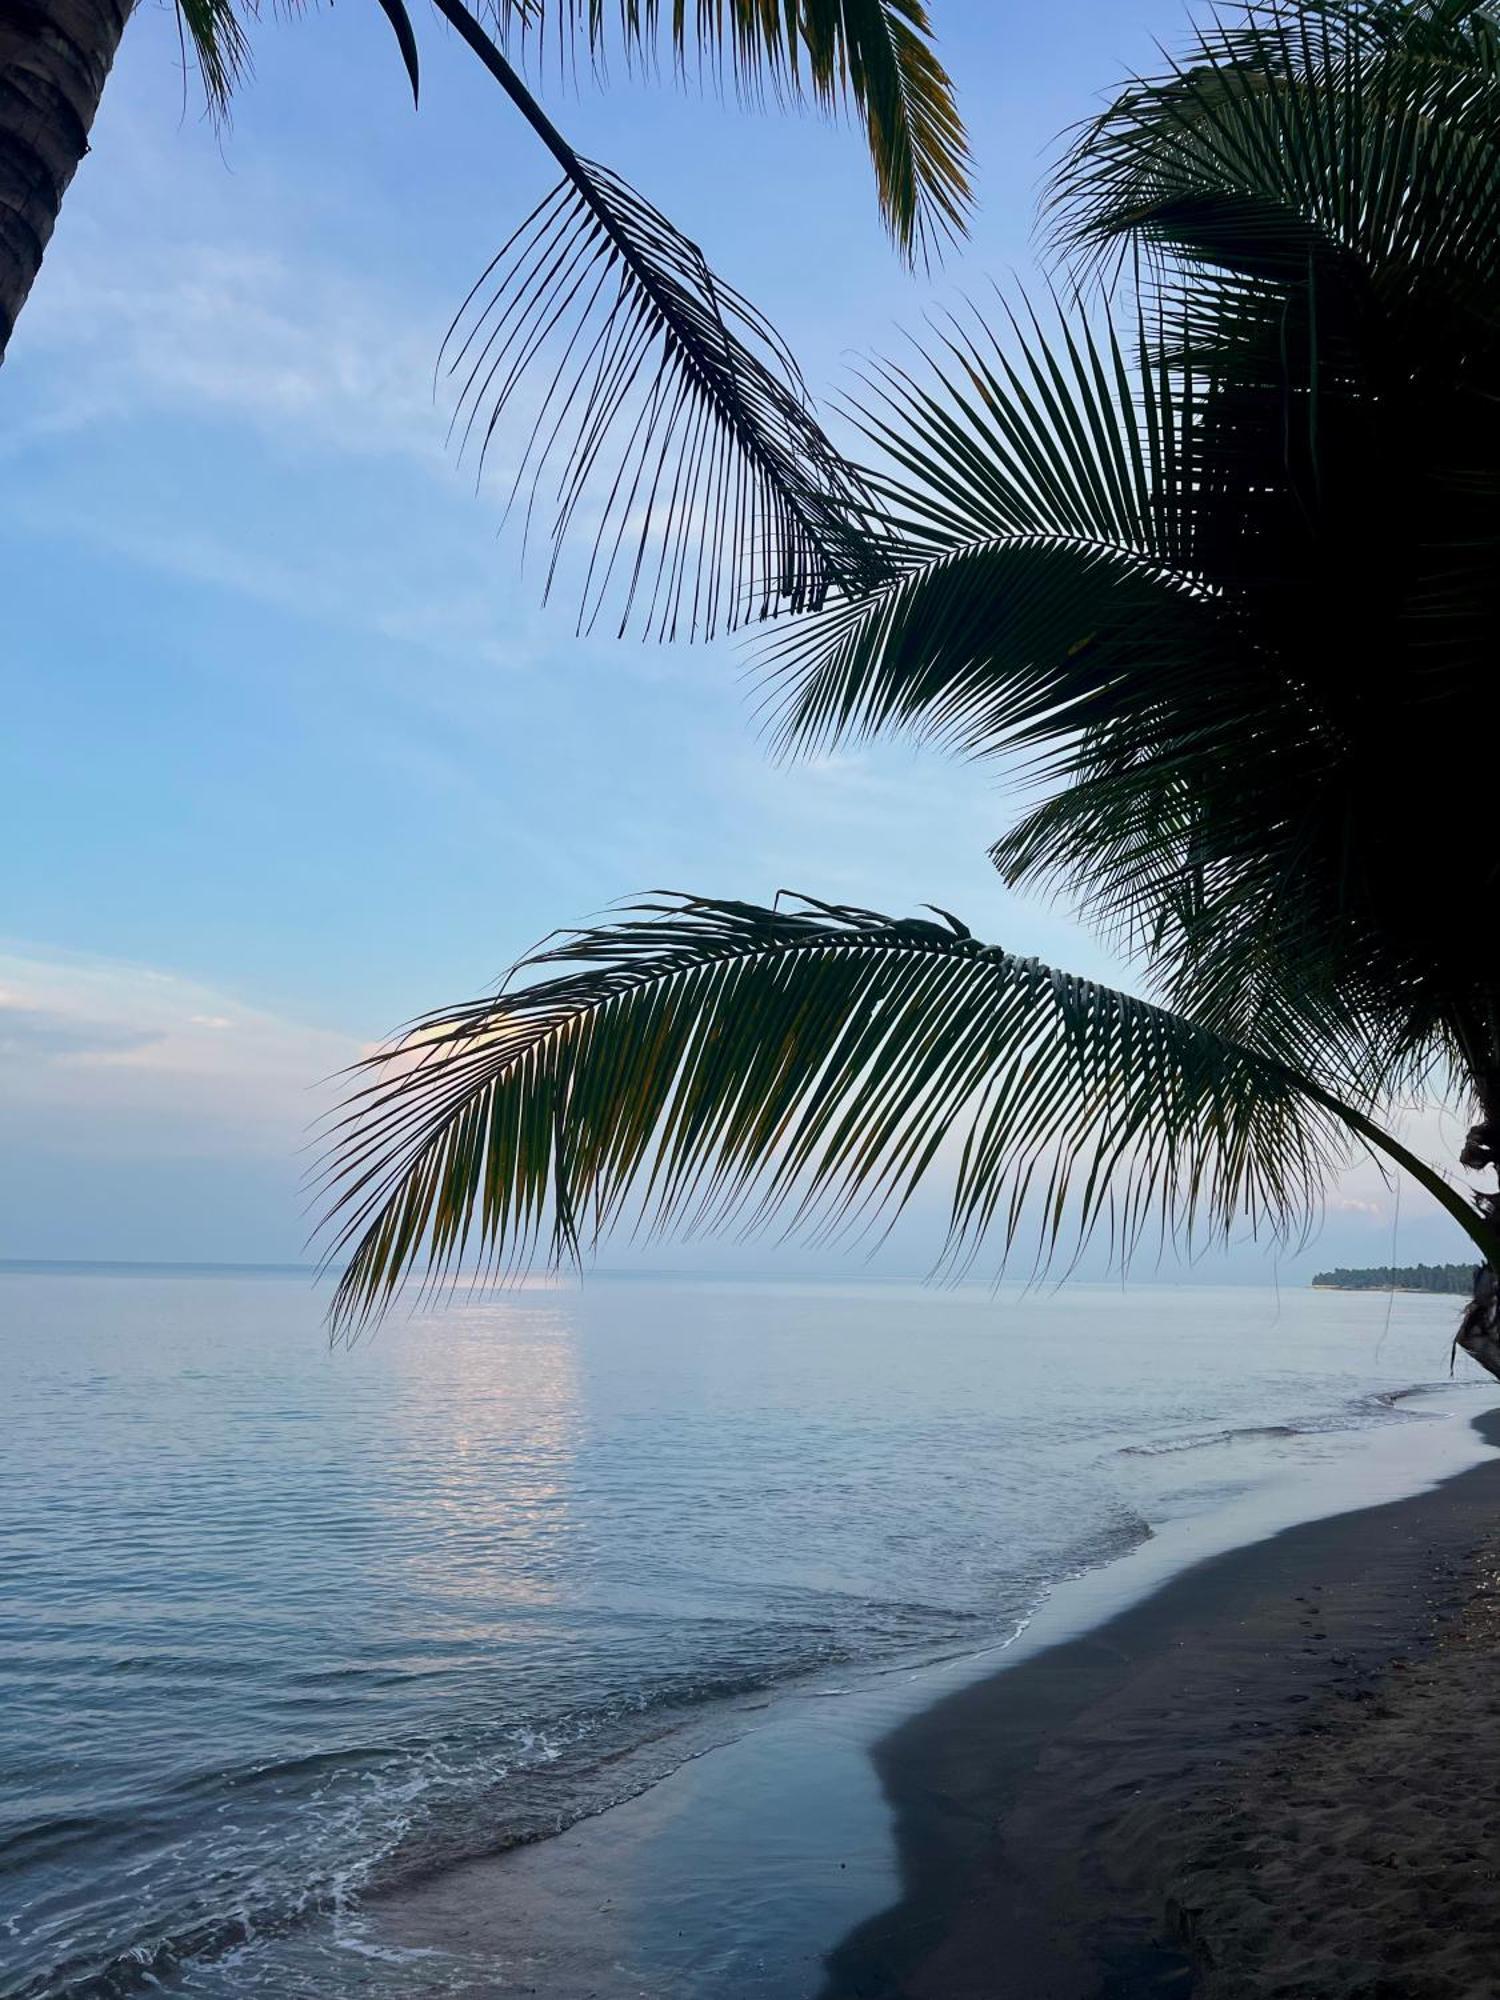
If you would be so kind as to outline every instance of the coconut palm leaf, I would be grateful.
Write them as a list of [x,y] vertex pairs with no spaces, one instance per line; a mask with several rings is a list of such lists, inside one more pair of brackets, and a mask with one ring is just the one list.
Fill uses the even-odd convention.
[[936,54],[929,17],[920,0],[699,0],[695,7],[652,0],[620,0],[616,8],[591,0],[495,0],[493,10],[503,30],[552,49],[565,65],[581,51],[598,67],[616,47],[628,64],[655,67],[663,56],[681,73],[695,66],[720,83],[727,77],[744,98],[757,99],[767,93],[783,100],[807,97],[826,110],[851,109],[866,130],[883,217],[905,256],[922,260],[964,231],[971,200],[968,148],[950,80]]
[[[889,581],[779,632],[762,654],[782,748],[808,751],[890,726],[908,726],[973,753],[1054,739],[1072,742],[1093,722],[1135,707],[1143,670],[1201,688],[1206,654],[1228,663],[1236,638],[1215,592],[1203,584],[1192,555],[1193,510],[1173,476],[1192,435],[1193,395],[1136,370],[1112,325],[1064,330],[1050,347],[1038,321],[1011,318],[1009,350],[979,322],[954,323],[929,357],[923,380],[906,367],[881,367],[859,412],[866,434],[884,455],[888,469],[877,483],[900,564]],[[1227,720],[1229,688],[1219,680],[1213,711]]]
[[787,739],[798,744],[889,723],[928,728],[976,751],[1026,743],[1048,792],[995,849],[1009,880],[1061,888],[1124,945],[1145,952],[1153,992],[1228,1036],[1275,1043],[1372,1093],[1476,1070],[1475,1052],[1495,1043],[1500,954],[1466,914],[1493,897],[1500,866],[1486,844],[1457,859],[1447,831],[1450,747],[1491,726],[1500,546],[1500,409],[1495,400],[1500,131],[1488,10],[1452,7],[1377,11],[1267,7],[1201,46],[1201,60],[1133,88],[1089,131],[1064,169],[1064,206],[1075,240],[1143,248],[1134,355],[1104,331],[1102,371],[1087,360],[1087,320],[998,359],[977,335],[937,353],[937,392],[887,371],[871,427],[894,467],[882,490],[895,515],[916,522],[915,552],[883,589],[792,629],[772,661]]
[[[782,746],[808,750],[895,725],[978,754],[1020,750],[1043,797],[993,850],[1010,883],[1061,888],[1123,952],[1144,954],[1153,989],[1196,1020],[1339,1078],[1339,1087],[1372,1098],[1406,1090],[1454,1054],[1433,1011],[1413,1008],[1409,975],[1391,969],[1347,903],[1348,880],[1327,866],[1348,799],[1350,707],[1361,699],[1306,610],[1313,593],[1350,587],[1349,629],[1372,625],[1401,560],[1384,535],[1372,540],[1349,586],[1309,532],[1306,506],[1265,519],[1289,475],[1284,432],[1269,424],[1249,356],[1199,351],[1189,372],[1162,359],[1166,336],[1140,334],[1146,365],[1127,352],[1107,320],[1045,339],[1033,324],[1004,347],[981,330],[955,334],[930,357],[929,380],[886,369],[864,421],[892,467],[879,486],[906,554],[890,584],[786,628],[765,655]],[[1329,479],[1337,535],[1391,500],[1374,467],[1360,464],[1348,490]],[[1384,713],[1403,736],[1435,693],[1420,683]],[[1276,589],[1321,560],[1324,567],[1271,616]],[[1290,513],[1292,550],[1266,548]]]
[[1491,0],[1454,0],[1454,4],[1360,6],[1257,4],[1230,26],[1216,25],[1161,77],[1139,80],[1084,129],[1055,176],[1050,202],[1059,239],[1067,249],[1105,253],[1127,247],[1277,281],[1305,277],[1309,257],[1328,276],[1357,269],[1397,308],[1403,273],[1410,311],[1421,310],[1410,285],[1435,276],[1446,299],[1459,287],[1480,298],[1496,254],[1484,225],[1497,173],[1500,32]]
[[243,17],[245,11],[236,0],[178,0],[177,15],[180,37],[196,62],[210,111],[219,118],[227,113],[230,98],[249,63],[249,45]]
[[409,1270],[424,1261],[437,1281],[471,1267],[517,1270],[538,1250],[565,1257],[628,1218],[679,1230],[770,1222],[840,1231],[881,1225],[933,1176],[949,1182],[948,1262],[961,1266],[989,1234],[1008,1248],[1024,1224],[1038,1228],[1044,1258],[1066,1238],[1106,1230],[1121,1257],[1149,1230],[1224,1233],[1237,1221],[1281,1229],[1307,1213],[1331,1164],[1374,1127],[1280,1064],[1136,998],[980,943],[957,921],[904,920],[808,901],[784,909],[660,896],[604,927],[573,933],[535,955],[500,995],[430,1016],[369,1065],[335,1138],[331,1259],[348,1257],[334,1310],[345,1329],[381,1312]]
[[474,288],[447,335],[441,364],[454,388],[456,436],[483,469],[504,417],[529,397],[528,428],[508,486],[532,525],[539,510],[550,546],[549,589],[570,533],[579,523],[589,551],[581,585],[581,626],[592,626],[613,591],[621,630],[631,623],[662,636],[707,635],[750,616],[819,606],[830,589],[859,590],[884,573],[888,560],[870,524],[871,504],[860,477],[822,433],[791,356],[755,309],[714,277],[698,249],[616,175],[574,153],[462,0],[435,3],[502,86],[563,169],[564,178],[505,245]]
[[[746,618],[819,606],[830,590],[864,590],[890,568],[861,478],[822,432],[793,357],[755,308],[714,276],[698,248],[618,176],[574,152],[465,0],[434,0],[438,11],[486,68],[562,168],[563,178],[493,259],[450,328],[441,359],[455,394],[454,430],[482,476],[506,416],[520,409],[518,450],[505,432],[510,503],[522,502],[528,530],[540,521],[550,545],[548,591],[574,529],[584,541],[580,627],[591,627],[613,597],[621,623],[663,636],[709,636]],[[791,21],[792,55],[754,7],[704,11],[695,28],[705,47],[734,43],[738,66],[751,62],[750,17],[769,75],[795,74],[796,50],[866,78],[859,51],[876,18],[849,0],[850,19],[812,5]],[[183,0],[183,25],[196,46],[211,102],[222,107],[249,54],[235,0]],[[935,199],[920,159],[901,175],[898,142],[888,133],[877,149],[883,188],[914,236]],[[417,90],[417,51],[403,0],[380,0]],[[962,141],[943,72],[935,67],[923,119],[949,115],[961,159]],[[860,103],[873,134],[880,116],[881,90],[861,83]],[[651,10],[626,10],[627,39],[640,45]],[[543,21],[539,7],[501,6],[501,21]]]

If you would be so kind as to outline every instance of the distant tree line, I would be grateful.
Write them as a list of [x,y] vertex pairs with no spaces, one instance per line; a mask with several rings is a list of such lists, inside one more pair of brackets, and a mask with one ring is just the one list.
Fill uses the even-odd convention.
[[1354,1290],[1399,1290],[1468,1295],[1473,1283],[1473,1265],[1467,1263],[1360,1269],[1339,1269],[1315,1275],[1312,1281],[1314,1287]]

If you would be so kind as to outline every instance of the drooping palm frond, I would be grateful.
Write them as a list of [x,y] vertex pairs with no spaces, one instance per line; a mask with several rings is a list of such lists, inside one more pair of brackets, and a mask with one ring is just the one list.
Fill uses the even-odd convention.
[[705,636],[749,617],[819,605],[830,588],[864,588],[886,568],[861,479],[821,431],[791,356],[755,309],[716,279],[697,248],[614,174],[574,153],[461,0],[436,0],[441,11],[489,68],[564,170],[564,179],[510,239],[470,294],[445,342],[442,364],[454,388],[457,438],[484,465],[504,416],[529,397],[528,428],[508,485],[531,525],[539,512],[552,549],[548,585],[572,530],[578,525],[590,552],[581,587],[581,625],[590,627],[614,591],[622,630],[633,621],[649,633]]
[[522,968],[541,977],[417,1023],[395,1051],[373,1059],[335,1137],[331,1260],[347,1257],[334,1316],[347,1329],[380,1312],[411,1269],[424,1262],[438,1282],[466,1267],[516,1269],[540,1247],[564,1257],[634,1213],[656,1227],[721,1227],[732,1221],[846,1228],[879,1224],[935,1174],[950,1181],[948,1259],[961,1264],[991,1232],[1008,1248],[1023,1225],[1039,1230],[1043,1258],[1067,1236],[1107,1228],[1122,1258],[1151,1226],[1183,1234],[1290,1225],[1316,1203],[1318,1186],[1361,1122],[1276,1063],[1131,996],[979,943],[956,921],[903,920],[811,902],[785,910],[664,896],[604,927],[570,934]]
[[655,67],[664,54],[680,74],[698,69],[721,81],[726,74],[744,98],[811,99],[825,110],[852,109],[867,134],[882,213],[898,246],[908,258],[923,258],[964,231],[971,199],[967,143],[952,84],[935,51],[931,24],[922,0],[698,0],[695,6],[658,0],[620,0],[612,7],[595,0],[491,0],[501,30],[554,48],[565,63],[582,50],[597,67],[617,48],[628,63]]
[[233,93],[248,65],[250,51],[244,16],[254,11],[235,0],[177,0],[177,16],[181,38],[197,65],[210,112],[221,119],[226,113]]

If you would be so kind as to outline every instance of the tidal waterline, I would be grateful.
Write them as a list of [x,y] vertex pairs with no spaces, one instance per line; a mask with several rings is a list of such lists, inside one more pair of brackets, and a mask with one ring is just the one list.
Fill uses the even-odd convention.
[[1402,1463],[1473,1397],[1445,1382],[1451,1301],[1246,1289],[1075,1286],[1050,1296],[865,1285],[593,1281],[582,1290],[541,1287],[388,1327],[353,1353],[327,1350],[317,1297],[301,1278],[13,1275],[0,1279],[8,1447],[0,1558],[5,1577],[2,1992],[127,1992],[150,1978],[182,1992],[282,1991],[293,1958],[299,1991],[411,1990],[414,1970],[374,1945],[362,1901],[470,1857],[563,1828],[744,1728],[766,1697],[904,1663],[984,1654],[1023,1627],[1060,1581],[1232,1517],[1321,1463],[1366,1484],[1400,1432]]

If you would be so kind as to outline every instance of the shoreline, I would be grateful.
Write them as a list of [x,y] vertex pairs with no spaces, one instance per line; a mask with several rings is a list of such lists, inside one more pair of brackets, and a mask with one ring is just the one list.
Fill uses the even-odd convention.
[[[1369,1723],[1389,1720],[1389,1680],[1456,1639],[1500,1548],[1500,1464],[1484,1464],[1419,1495],[1300,1525],[1200,1564],[1099,1628],[960,1692],[891,1733],[873,1752],[896,1819],[905,1882],[902,1901],[849,1934],[833,1953],[821,2000],[992,2000],[1000,1994],[1063,2000],[1107,1996],[1296,1994],[1319,2000],[1345,1993],[1404,2000],[1480,1990],[1460,1983],[1419,1984],[1411,1966],[1386,1984],[1363,1931],[1374,1905],[1352,1886],[1353,1854],[1391,1802],[1384,1767],[1372,1790],[1326,1770],[1322,1787],[1352,1852],[1330,1854],[1280,1796],[1298,1749],[1337,1731],[1346,1749]],[[1283,1965],[1260,1981],[1278,1936],[1296,1931],[1307,1983]],[[1389,1901],[1391,1841],[1376,1839],[1380,1892]],[[1500,1795],[1472,1801],[1485,1831],[1500,1814]],[[1500,1447],[1500,1411],[1474,1419],[1474,1429]],[[1310,1856],[1315,1845],[1338,1883],[1334,1896]],[[1405,1865],[1421,1865],[1409,1828]]]
[[1322,1515],[1306,1496],[1284,1499],[1285,1520],[1255,1530],[1225,1514],[1175,1522],[1143,1549],[1059,1588],[1017,1645],[849,1689],[802,1691],[750,1706],[770,1711],[642,1793],[537,1844],[468,1863],[369,1903],[359,1915],[360,1949],[409,1955],[413,1993],[575,2000],[632,1995],[779,2000],[1061,2000],[1189,1992],[1189,1950],[1212,1951],[1202,1917],[1164,1917],[1174,1883],[1133,1860],[1143,1846],[1197,1879],[1201,1905],[1203,1866],[1169,1842],[1259,1747],[1379,1675],[1392,1651],[1425,1643],[1418,1630],[1449,1609],[1500,1508],[1500,1466],[1474,1454],[1500,1446],[1500,1413],[1452,1421],[1445,1464],[1417,1472],[1404,1498],[1387,1499],[1403,1445],[1399,1430],[1324,1460]]

